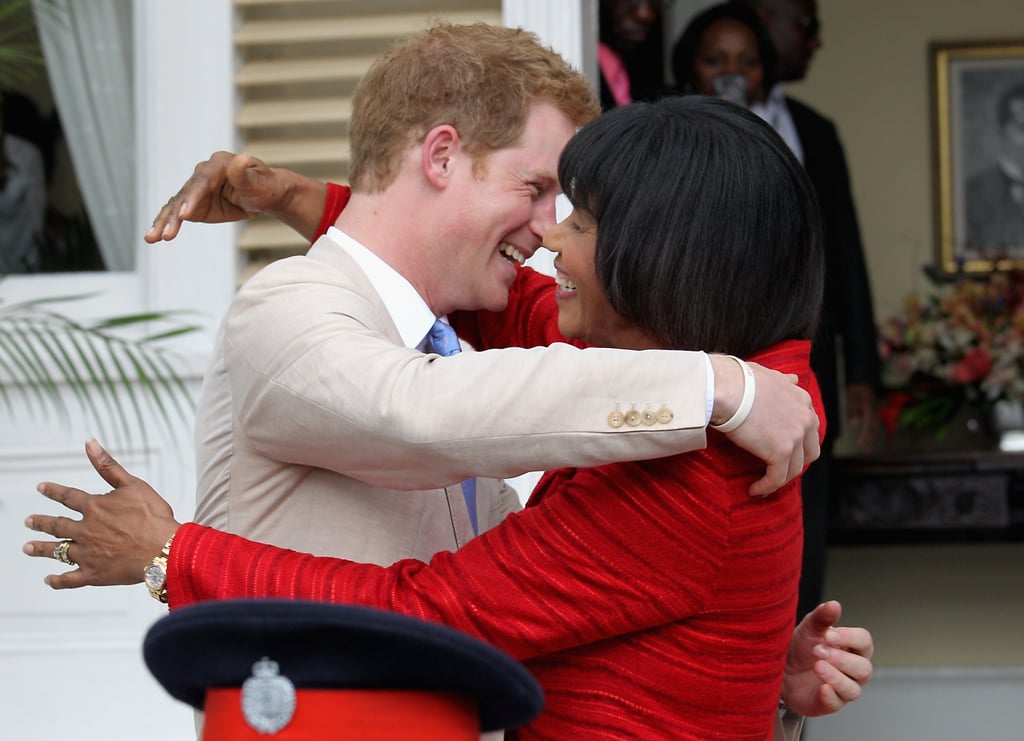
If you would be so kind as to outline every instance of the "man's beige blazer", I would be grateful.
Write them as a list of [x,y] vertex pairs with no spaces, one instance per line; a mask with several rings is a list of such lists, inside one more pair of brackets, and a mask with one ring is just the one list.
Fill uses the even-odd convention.
[[[563,344],[545,348],[466,352],[447,359],[404,347],[386,308],[354,261],[326,236],[304,256],[276,261],[241,288],[225,319],[198,406],[197,433],[198,494],[196,521],[262,541],[303,551],[386,565],[404,557],[425,560],[438,551],[455,549],[473,535],[459,482],[472,475],[496,479],[529,471],[659,457],[705,446],[706,359],[698,353],[573,348]],[[491,528],[519,506],[515,492],[497,481],[479,481],[477,496],[480,530]],[[672,421],[614,427],[608,420],[612,412],[671,409]]]

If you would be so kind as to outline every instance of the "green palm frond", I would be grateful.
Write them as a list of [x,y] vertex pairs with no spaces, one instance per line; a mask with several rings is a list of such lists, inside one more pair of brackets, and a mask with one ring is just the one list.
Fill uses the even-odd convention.
[[[0,307],[0,403],[10,416],[16,415],[15,397],[21,400],[29,413],[68,418],[67,404],[72,398],[106,438],[130,440],[133,428],[145,437],[154,419],[172,439],[177,424],[189,421],[194,401],[176,370],[175,357],[159,343],[200,329],[196,326],[182,322],[182,312],[153,312],[114,317],[89,324],[80,323],[57,311],[53,305],[83,299],[90,295],[68,295],[25,301]],[[164,327],[157,332],[137,336],[155,324]]]
[[35,29],[30,2],[26,0],[8,0],[0,5],[0,88],[10,88],[31,81],[43,66],[43,58],[35,34]]

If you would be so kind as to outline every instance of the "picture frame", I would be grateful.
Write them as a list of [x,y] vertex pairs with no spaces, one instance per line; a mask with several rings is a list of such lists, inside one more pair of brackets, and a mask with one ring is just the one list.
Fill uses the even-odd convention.
[[983,41],[933,42],[929,45],[931,66],[934,180],[937,266],[945,273],[980,273],[996,271],[1024,270],[1024,39]]

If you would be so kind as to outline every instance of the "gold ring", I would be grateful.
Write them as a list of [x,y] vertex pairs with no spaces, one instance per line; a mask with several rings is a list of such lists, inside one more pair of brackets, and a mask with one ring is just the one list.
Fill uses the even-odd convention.
[[68,551],[70,544],[74,541],[68,540],[64,540],[55,545],[53,557],[57,560],[67,565],[75,566],[78,564],[68,557]]

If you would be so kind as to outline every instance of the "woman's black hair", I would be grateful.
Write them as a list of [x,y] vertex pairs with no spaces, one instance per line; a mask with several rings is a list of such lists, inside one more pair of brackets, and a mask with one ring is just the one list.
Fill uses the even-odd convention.
[[587,125],[570,141],[560,160],[559,177],[573,206],[589,212],[597,222],[596,271],[612,307],[666,349],[696,349],[746,356],[785,339],[809,339],[816,328],[822,298],[824,265],[820,221],[815,196],[803,168],[777,134],[754,114],[730,103],[706,96],[685,96],[615,108]]
[[725,2],[708,8],[692,18],[674,45],[672,53],[672,68],[676,86],[681,94],[693,94],[701,92],[694,74],[694,65],[697,53],[704,35],[710,26],[723,19],[733,20],[749,28],[755,37],[763,68],[763,83],[765,96],[776,83],[777,55],[772,41],[765,26],[757,12],[745,5],[735,2]]

